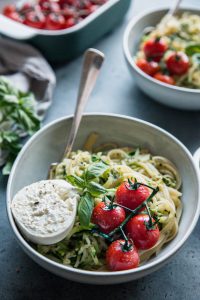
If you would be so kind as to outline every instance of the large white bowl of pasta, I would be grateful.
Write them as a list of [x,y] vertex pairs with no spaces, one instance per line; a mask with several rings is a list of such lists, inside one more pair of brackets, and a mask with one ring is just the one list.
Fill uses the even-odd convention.
[[200,17],[200,10],[192,8],[180,8],[176,15],[168,19],[162,19],[169,9],[161,9],[144,12],[138,16],[133,17],[127,26],[124,35],[123,45],[125,58],[129,69],[132,76],[141,90],[153,99],[160,103],[179,109],[190,110],[200,110]]
[[[85,216],[82,210],[83,203],[78,205],[77,217],[70,234],[63,240],[53,245],[38,245],[30,242],[24,237],[16,223],[11,209],[13,198],[19,190],[33,183],[46,179],[50,164],[60,160],[64,151],[66,140],[72,121],[72,117],[61,118],[45,126],[26,143],[15,162],[9,179],[7,191],[7,208],[9,221],[16,239],[24,251],[37,263],[49,271],[68,279],[80,282],[95,284],[115,284],[138,279],[159,269],[178,251],[188,238],[197,223],[200,208],[198,171],[192,156],[185,146],[173,136],[160,128],[141,120],[124,116],[109,114],[86,114],[83,118],[74,147],[74,151],[69,158],[65,158],[54,170],[53,178],[64,180],[79,186],[80,199],[86,195],[93,201],[93,211],[90,224],[80,225]],[[124,201],[119,199],[124,187],[129,194],[136,191],[126,188],[131,181],[133,185],[139,183],[144,190],[142,196],[146,193],[149,200],[143,199],[138,210],[133,207],[126,211],[120,222],[123,231],[114,228],[116,234],[108,236],[113,240],[106,239],[110,232],[105,229],[94,212],[100,205],[110,205],[109,199],[114,198],[115,208],[106,209],[107,213],[117,208],[129,207],[126,196]],[[150,244],[145,246],[148,241],[147,235],[141,243],[142,238],[138,239],[133,228],[135,218],[147,216],[149,212],[154,224],[150,224],[147,219],[141,223],[148,235],[154,233],[155,243],[150,238]],[[125,236],[129,238],[125,248]],[[107,217],[107,221],[109,226],[113,225]],[[124,255],[128,255],[128,265]],[[135,189],[139,194],[139,186]],[[130,258],[131,250],[134,255]],[[127,223],[124,227],[122,221]],[[125,221],[128,217],[129,224]],[[116,251],[120,252],[116,256]]]

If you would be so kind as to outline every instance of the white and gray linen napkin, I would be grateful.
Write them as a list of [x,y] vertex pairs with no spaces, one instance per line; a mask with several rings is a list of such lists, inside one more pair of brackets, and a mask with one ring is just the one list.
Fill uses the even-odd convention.
[[[36,103],[36,111],[41,120],[44,118],[46,111],[50,105],[52,100],[52,96],[56,81],[55,75],[52,69],[43,56],[36,49],[29,45],[20,42],[16,42],[12,40],[6,38],[0,37],[0,75],[8,78],[15,87],[25,92],[30,91],[35,95]],[[4,156],[2,151],[0,151],[0,166],[4,164],[5,160]]]
[[50,66],[41,54],[36,49],[29,45],[22,43],[17,42],[4,38],[0,37],[0,75],[3,75],[9,79],[15,86],[23,91],[27,91],[29,90],[33,92],[36,98],[37,104],[37,111],[40,116],[43,117],[48,107],[50,106],[54,87],[56,82],[55,74]]

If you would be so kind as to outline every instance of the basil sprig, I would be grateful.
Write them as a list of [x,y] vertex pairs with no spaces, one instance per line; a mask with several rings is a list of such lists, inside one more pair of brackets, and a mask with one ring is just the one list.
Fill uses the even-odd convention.
[[12,164],[22,146],[20,142],[22,136],[31,135],[39,129],[40,125],[40,121],[35,111],[35,100],[33,94],[28,92],[22,92],[17,89],[5,78],[1,76],[0,79],[0,152],[2,157],[6,158],[6,162],[7,162],[2,171],[4,175],[9,174]]
[[78,213],[79,219],[81,226],[89,226],[92,213],[94,206],[94,200],[90,193],[89,192],[85,192],[81,197],[78,207]]
[[185,49],[185,51],[188,56],[192,56],[193,54],[200,53],[200,44],[198,43],[194,44],[192,44],[188,45]]
[[109,190],[105,188],[99,184],[95,182],[91,182],[87,183],[86,187],[89,192],[90,192],[92,196],[97,197],[108,192]]
[[92,180],[100,176],[109,169],[109,165],[102,161],[99,161],[99,162],[91,164],[87,169],[85,174],[85,178],[87,181]]
[[94,181],[97,178],[101,176],[109,169],[109,165],[108,165],[102,161],[98,161],[98,162],[91,164],[84,173],[85,174],[81,177],[74,175],[70,175],[66,176],[66,180],[72,184],[73,185],[83,190],[83,193],[81,197],[80,196],[80,201],[78,207],[78,214],[81,226],[89,226],[91,217],[92,211],[94,207],[94,197],[97,197],[103,194],[110,192],[111,191],[107,189],[98,183]]
[[74,175],[67,175],[66,178],[66,180],[74,186],[75,186],[82,189],[85,188],[85,182],[81,177]]

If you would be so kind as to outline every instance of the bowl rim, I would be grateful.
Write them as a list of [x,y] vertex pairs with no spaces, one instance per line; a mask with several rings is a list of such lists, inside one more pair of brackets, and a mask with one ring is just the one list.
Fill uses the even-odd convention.
[[188,238],[192,232],[197,222],[199,217],[200,207],[200,187],[199,172],[191,154],[184,144],[177,139],[176,137],[169,133],[165,130],[151,123],[140,119],[119,114],[109,113],[85,113],[82,117],[110,117],[118,119],[123,119],[133,121],[138,124],[142,124],[168,137],[182,149],[188,158],[193,168],[198,183],[197,188],[197,205],[196,211],[194,217],[191,222],[181,241],[180,241],[162,257],[157,259],[157,261],[150,262],[141,266],[137,268],[123,271],[110,272],[102,271],[91,271],[73,268],[54,261],[44,256],[35,250],[23,237],[17,227],[13,218],[10,206],[11,199],[10,195],[12,184],[12,180],[15,173],[16,168],[23,155],[39,135],[43,134],[51,127],[53,127],[67,120],[72,119],[73,115],[62,117],[52,121],[43,127],[28,140],[23,147],[17,157],[12,168],[11,173],[8,180],[6,198],[6,206],[8,218],[11,227],[14,234],[15,238],[20,245],[33,256],[37,262],[39,259],[48,265],[50,265],[52,268],[59,269],[66,272],[72,272],[81,275],[100,277],[108,276],[114,277],[118,277],[122,275],[139,274],[143,272],[148,271],[161,265],[168,261],[183,245]]
[[[21,26],[21,28],[30,32],[31,35],[31,32],[33,36],[39,34],[37,35],[55,36],[59,36],[61,35],[73,33],[80,30],[86,26],[97,18],[108,10],[113,6],[119,2],[124,0],[109,0],[98,8],[97,10],[92,13],[80,22],[69,28],[62,29],[58,30],[51,30],[39,29],[35,28],[19,23],[17,25]],[[16,22],[3,15],[5,17],[11,22],[16,24]]]
[[[166,7],[162,7],[158,9],[154,9],[146,10],[138,15],[133,17],[131,19],[126,27],[123,38],[123,48],[125,56],[129,64],[140,76],[145,78],[147,80],[162,87],[176,91],[184,92],[189,94],[192,93],[196,94],[200,94],[200,88],[198,89],[194,89],[185,87],[181,87],[174,85],[170,85],[163,82],[157,80],[143,72],[136,64],[134,60],[134,58],[131,54],[128,44],[129,37],[132,30],[135,26],[141,19],[145,19],[148,16],[152,14],[156,14],[161,12],[165,12],[170,8]],[[179,9],[181,12],[188,11],[198,12],[199,16],[200,14],[200,8],[198,8],[191,6],[184,6]]]

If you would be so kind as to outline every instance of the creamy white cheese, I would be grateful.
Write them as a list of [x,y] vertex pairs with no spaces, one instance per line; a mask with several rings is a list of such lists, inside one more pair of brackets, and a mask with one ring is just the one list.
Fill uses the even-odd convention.
[[17,224],[26,229],[30,235],[45,237],[58,234],[67,228],[71,228],[74,224],[76,213],[77,202],[79,199],[79,195],[74,187],[70,184],[63,180],[44,180],[32,184],[21,189],[14,197],[11,204],[11,209]]

